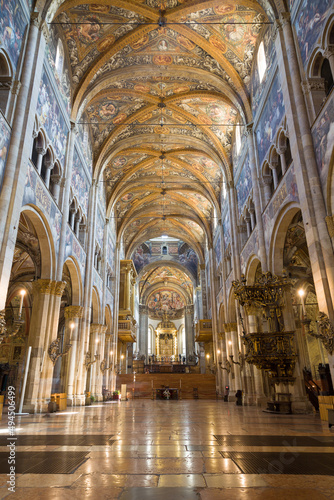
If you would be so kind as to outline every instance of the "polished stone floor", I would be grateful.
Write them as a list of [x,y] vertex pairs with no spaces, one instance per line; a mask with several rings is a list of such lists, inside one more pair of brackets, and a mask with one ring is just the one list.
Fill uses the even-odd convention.
[[[17,456],[26,456],[31,453],[31,466],[34,458],[42,457],[46,466],[52,464],[52,453],[56,457],[61,453],[65,461],[77,452],[86,452],[80,466],[70,473],[18,473],[16,479],[16,493],[7,490],[5,473],[0,475],[0,498],[39,499],[56,499],[183,500],[213,500],[228,499],[267,500],[334,499],[334,471],[327,467],[326,475],[312,474],[312,463],[316,468],[318,459],[332,465],[334,458],[334,435],[317,415],[271,415],[253,407],[237,407],[232,403],[208,400],[159,401],[137,400],[94,405],[49,415],[34,415],[17,418]],[[8,451],[5,445],[7,422],[4,414],[0,427],[0,454]],[[298,468],[298,464],[308,464],[308,475]],[[249,467],[258,473],[242,473]],[[29,460],[23,459],[24,466],[29,470]],[[256,469],[255,465],[260,458],[262,466]]]

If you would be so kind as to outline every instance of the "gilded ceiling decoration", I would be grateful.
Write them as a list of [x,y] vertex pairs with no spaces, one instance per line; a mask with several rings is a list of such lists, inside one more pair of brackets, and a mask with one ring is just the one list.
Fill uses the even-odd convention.
[[[106,188],[107,216],[116,217],[117,239],[124,242],[125,254],[130,256],[144,242],[163,233],[182,239],[202,260],[205,243],[212,244],[215,217],[220,219],[221,183],[233,180],[232,157],[232,143],[236,126],[243,125],[252,121],[249,87],[253,55],[259,38],[274,18],[270,0],[208,0],[118,0],[81,4],[79,0],[53,0],[47,17],[55,22],[51,29],[62,39],[69,64],[72,93],[72,120],[88,124],[93,148],[93,176]],[[174,270],[170,270],[169,280],[186,283]]]

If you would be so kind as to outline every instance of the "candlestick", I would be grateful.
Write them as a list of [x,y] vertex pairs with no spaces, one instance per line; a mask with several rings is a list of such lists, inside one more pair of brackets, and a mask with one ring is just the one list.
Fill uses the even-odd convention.
[[20,301],[19,314],[19,318],[21,318],[23,305],[23,300],[26,292],[25,290],[21,290],[20,293],[21,296]]

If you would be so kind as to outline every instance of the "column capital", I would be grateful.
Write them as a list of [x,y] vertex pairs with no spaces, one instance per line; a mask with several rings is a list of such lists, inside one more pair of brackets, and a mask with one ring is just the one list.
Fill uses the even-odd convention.
[[194,312],[194,306],[192,305],[186,305],[185,308],[185,314],[193,314]]
[[31,15],[30,20],[30,24],[38,28],[40,27],[42,20],[39,12],[32,12]]
[[71,133],[72,131],[72,133],[77,135],[78,133],[78,128],[76,122],[72,121],[70,121]]
[[90,333],[100,333],[100,330],[102,325],[100,324],[96,324],[92,323],[91,325],[90,323]]
[[66,285],[66,282],[60,281],[56,281],[48,279],[41,279],[37,280],[32,283],[33,290],[33,294],[37,293],[61,296]]
[[82,318],[84,313],[84,307],[80,306],[69,306],[64,309],[64,314],[66,319],[69,319]]
[[50,32],[47,24],[44,19],[43,21],[40,22],[40,24],[39,28],[41,32],[42,32],[45,39],[46,43],[49,43],[50,39]]
[[139,313],[142,314],[148,314],[148,307],[146,305],[140,304],[139,305]]
[[325,93],[325,79],[320,77],[316,77],[312,78],[309,78],[303,81],[302,82],[301,84],[304,95],[308,94],[312,91],[324,91]]
[[253,122],[249,123],[246,126],[245,134],[247,137],[252,135],[253,133]]
[[58,174],[52,174],[54,175],[50,175],[52,176],[50,177],[53,183],[54,184],[58,184],[56,185],[60,184],[61,180],[61,176]]
[[18,95],[19,92],[22,85],[21,81],[17,80],[14,80],[11,85],[11,90],[12,94],[17,95]]

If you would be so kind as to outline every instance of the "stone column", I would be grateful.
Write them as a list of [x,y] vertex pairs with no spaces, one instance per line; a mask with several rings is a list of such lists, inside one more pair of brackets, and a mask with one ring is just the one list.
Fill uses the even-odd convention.
[[[267,261],[264,233],[263,223],[262,218],[262,210],[260,196],[256,163],[256,159],[254,145],[254,140],[253,125],[249,124],[246,129],[250,164],[252,180],[253,198],[253,203],[254,203],[256,219],[258,231],[259,247],[259,255],[261,262],[262,272],[268,272]],[[270,200],[271,193],[269,198]]]
[[[68,406],[74,406],[74,396],[76,393],[76,387],[77,379],[76,374],[78,370],[77,363],[78,365],[78,350],[79,328],[80,320],[83,316],[84,310],[82,306],[70,306],[65,308],[65,315],[66,325],[71,333],[71,338],[70,336],[69,342],[72,346],[70,351],[67,357],[67,387],[66,391],[67,395],[67,402]],[[70,328],[70,323],[75,324],[73,329]]]
[[63,271],[63,267],[65,260],[66,231],[68,222],[69,200],[70,190],[72,178],[72,169],[74,149],[75,139],[77,132],[76,128],[75,123],[71,122],[71,130],[69,134],[68,145],[66,154],[65,165],[65,172],[64,176],[65,182],[63,191],[62,195],[62,199],[60,203],[62,212],[62,221],[60,234],[59,239],[59,248],[57,266],[57,278],[61,279]]
[[285,156],[286,148],[281,147],[277,149],[277,151],[280,156],[281,163],[282,175],[284,175],[287,169],[286,160]]
[[59,201],[60,187],[61,179],[60,175],[56,174],[52,175],[51,174],[51,179],[53,186],[53,197],[56,203],[57,205]]
[[185,326],[186,348],[186,355],[188,359],[189,355],[194,353],[194,329],[193,325],[194,317],[194,310],[193,305],[189,305],[185,306]]
[[1,237],[0,258],[0,311],[5,307],[8,286],[16,240],[24,190],[27,167],[27,160],[30,156],[33,141],[31,124],[33,123],[37,102],[39,84],[41,77],[45,47],[45,39],[41,32],[42,28],[46,27],[45,23],[41,24],[39,13],[32,12],[31,19],[27,40],[21,78],[21,85],[18,96],[14,115],[10,141],[0,198],[0,233]]
[[[261,406],[267,399],[264,393],[263,378],[262,371],[254,366],[252,364],[251,371],[253,374],[253,388],[254,392],[253,399],[251,394],[249,394],[249,404],[254,404]],[[254,333],[258,332],[258,328],[257,319],[258,309],[252,306],[246,306],[245,311],[248,317],[248,325],[249,333]]]
[[28,346],[32,346],[32,350],[28,376],[26,395],[24,410],[30,413],[34,413],[47,410],[47,405],[50,400],[53,370],[53,365],[48,355],[48,349],[51,342],[51,336],[55,340],[58,327],[60,302],[65,283],[46,279],[41,279],[33,282],[33,303],[28,341]]
[[[232,344],[231,349],[232,352],[229,353],[233,355],[233,362],[239,362],[239,352],[238,331],[237,322],[233,322],[228,325],[230,325],[230,335]],[[235,389],[238,390],[238,389],[243,390],[240,370],[240,366],[232,363],[232,359],[230,358],[232,364],[232,368],[234,373]]]
[[230,214],[231,234],[231,244],[233,264],[233,270],[235,279],[240,279],[241,274],[240,259],[240,254],[238,233],[237,226],[237,206],[235,197],[236,195],[233,181],[230,181],[228,185],[229,210]]
[[84,364],[86,353],[90,350],[89,339],[90,325],[91,301],[93,282],[93,262],[96,219],[96,200],[97,184],[96,180],[93,180],[90,193],[88,222],[89,226],[88,236],[86,268],[84,292],[84,315],[81,322],[81,326],[79,346],[79,354],[78,365],[79,363],[77,391],[75,402],[76,405],[80,405],[84,404],[85,396],[87,370]]
[[148,310],[147,306],[143,305],[139,305],[139,327],[137,335],[138,335],[138,350],[140,355],[144,355],[146,362],[148,359],[148,338],[147,340],[148,334]]
[[48,190],[50,187],[50,181],[51,171],[53,167],[53,165],[51,161],[46,161],[45,164],[46,169],[45,178],[45,184]]
[[207,306],[206,282],[205,273],[205,266],[204,264],[200,264],[200,279],[201,293],[201,297],[202,303],[201,301],[202,307],[202,319],[206,319],[208,317]]
[[37,154],[37,161],[36,168],[40,176],[41,173],[42,165],[43,158],[46,153],[46,150],[42,148],[36,148]]
[[103,373],[101,369],[101,364],[104,359],[105,353],[105,337],[107,326],[101,324],[99,330],[98,334],[99,338],[99,342],[97,345],[97,350],[98,360],[95,364],[95,383],[93,387],[93,391],[94,395],[98,401],[103,401],[102,389],[103,377]]

